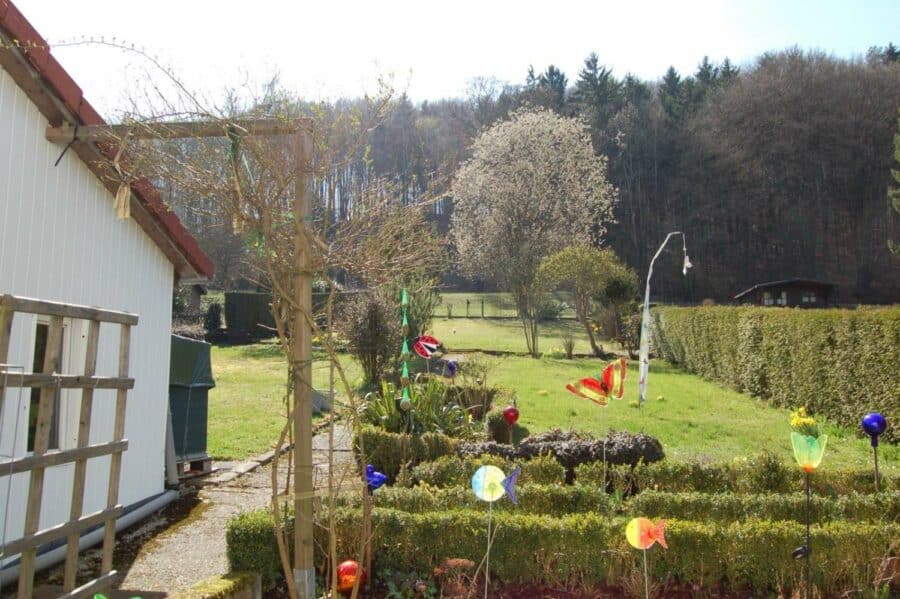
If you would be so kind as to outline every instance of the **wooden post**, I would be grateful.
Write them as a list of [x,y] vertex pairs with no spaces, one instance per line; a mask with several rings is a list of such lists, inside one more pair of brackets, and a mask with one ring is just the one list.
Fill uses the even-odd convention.
[[[10,341],[12,324],[14,312],[6,306],[5,302],[0,299],[0,364],[6,364],[8,359],[8,353]],[[5,377],[0,377],[0,417],[3,413],[3,406],[5,394]]]
[[[75,466],[69,521],[74,521],[80,519],[82,515],[86,474],[87,458],[76,461]],[[72,591],[75,587],[78,564],[79,541],[80,531],[75,530],[68,537],[64,576],[64,588],[66,592]],[[87,447],[89,443],[94,388],[87,387],[82,392],[77,443],[77,448]],[[100,325],[100,321],[90,321],[87,342],[84,372],[84,376],[93,376],[96,372]]]
[[[52,386],[41,388],[34,443],[33,455],[38,457],[47,452],[49,445],[51,424],[54,417],[54,400],[57,388]],[[45,467],[35,467],[31,472],[24,529],[24,536],[35,534],[38,530],[41,509]],[[54,315],[50,321],[43,370],[44,374],[60,373],[61,353],[61,345],[63,330],[63,317]],[[30,547],[22,551],[18,585],[18,599],[30,599],[33,593],[33,582],[36,554],[36,547]]]
[[302,599],[312,599],[316,596],[315,592],[313,498],[311,363],[312,354],[310,317],[312,313],[312,274],[310,268],[310,248],[308,234],[308,221],[310,214],[307,180],[312,148],[309,131],[302,126],[293,136],[295,192],[293,211],[295,230],[294,250],[295,260],[294,303],[292,351],[291,360],[295,408],[294,413],[294,463],[295,467],[294,488],[295,496],[294,569],[293,573],[298,595]]
[[[119,486],[122,457],[122,451],[112,453],[110,465],[108,489],[107,509],[112,509],[116,507],[118,500]],[[109,573],[112,569],[116,518],[110,518],[105,525],[102,555],[101,576]],[[127,389],[120,387],[117,391],[113,435],[113,442],[121,441],[124,437]],[[129,370],[130,344],[131,326],[122,323],[120,335],[118,370],[120,378],[127,378]]]

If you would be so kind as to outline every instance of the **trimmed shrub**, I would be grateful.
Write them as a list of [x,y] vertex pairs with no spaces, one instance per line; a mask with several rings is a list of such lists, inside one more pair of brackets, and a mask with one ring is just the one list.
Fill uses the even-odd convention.
[[[673,493],[690,492],[715,493],[756,493],[760,491],[761,467],[766,469],[770,488],[764,490],[784,492],[799,492],[805,489],[803,472],[798,468],[787,468],[787,483],[782,482],[781,474],[771,475],[770,466],[762,466],[752,460],[716,463],[678,462],[663,461],[652,464],[641,464],[635,467],[619,466],[607,468],[607,479],[610,486],[626,495],[631,495],[650,490],[659,490]],[[821,469],[811,476],[811,487],[814,494],[831,497],[855,493],[872,493],[876,491],[871,470],[839,470]],[[602,463],[582,464],[575,469],[576,483],[599,487],[602,483]],[[881,482],[882,490],[900,490],[900,477],[882,475]]]
[[[744,521],[752,519],[805,522],[805,506],[806,498],[804,493],[778,494],[738,494],[676,493],[645,491],[631,498],[626,505],[627,513],[635,516],[660,517],[701,521]],[[894,492],[865,495],[855,494],[840,497],[836,499],[815,495],[811,499],[811,520],[817,523],[839,520],[862,522],[900,522],[900,492]]]
[[216,302],[210,303],[204,316],[204,329],[209,334],[213,334],[219,331],[222,325],[222,307],[220,303]]
[[[623,533],[628,518],[587,513],[553,516],[498,510],[494,516],[498,532],[491,549],[491,574],[504,583],[535,582],[550,585],[626,584],[640,568],[641,553],[630,548]],[[650,571],[656,580],[669,580],[711,588],[721,586],[733,592],[752,588],[754,594],[798,590],[804,569],[790,555],[803,537],[803,527],[795,522],[749,520],[729,523],[670,520],[665,534],[673,549],[649,551]],[[477,509],[415,513],[379,508],[372,510],[374,571],[384,570],[428,572],[448,556],[478,560],[484,554],[485,510]],[[812,560],[814,583],[822,596],[837,596],[852,589],[871,588],[885,560],[893,555],[892,543],[900,536],[900,524],[866,524],[839,521],[813,526],[812,533],[817,559]],[[280,570],[270,516],[264,511],[235,517],[228,525],[228,553],[232,568],[272,573]],[[360,508],[344,507],[334,511],[338,555],[355,555],[363,527]],[[317,563],[324,565],[327,527],[316,526]]]
[[623,432],[612,433],[604,439],[599,440],[585,434],[556,429],[525,438],[518,445],[514,446],[493,442],[471,443],[460,443],[456,451],[463,456],[497,455],[509,460],[527,460],[539,455],[553,455],[556,459],[567,471],[567,480],[574,478],[574,468],[580,464],[599,461],[602,465],[604,443],[606,447],[606,460],[608,464],[625,464],[634,465],[659,461],[665,456],[658,440],[642,433],[634,434]]
[[[413,435],[390,433],[376,427],[364,426],[362,431],[367,463],[374,465],[377,470],[385,474],[392,480],[396,480],[402,470],[409,469],[422,462],[429,462],[455,452],[456,440],[440,433],[426,433],[419,435]],[[358,454],[359,440],[354,439],[354,451]]]
[[[900,306],[874,308],[813,310],[739,307],[659,308],[654,311],[654,344],[661,357],[699,375],[766,399],[781,407],[804,405],[813,413],[822,415],[842,425],[857,428],[861,417],[868,411],[880,411],[890,422],[900,419],[900,378],[897,366],[900,362]],[[900,429],[892,426],[883,437],[890,442],[900,442]]]
[[550,485],[563,485],[566,480],[566,472],[552,456],[538,456],[528,461],[517,463],[495,455],[485,454],[480,456],[445,456],[433,461],[421,463],[411,470],[408,483],[439,487],[468,487],[475,471],[482,465],[495,465],[508,474],[517,466],[522,465],[522,471],[519,480],[522,484],[528,483]]
[[[559,516],[574,513],[585,513],[592,512],[612,514],[618,505],[613,498],[592,488],[577,486],[563,486],[555,484],[542,484],[520,483],[517,487],[518,506],[503,498],[494,503],[493,510]],[[373,494],[374,507],[389,508],[414,513],[466,509],[480,510],[486,507],[484,503],[476,498],[469,485],[440,488],[424,485],[409,488],[389,487],[380,489]],[[359,493],[343,493],[338,498],[338,505],[344,507],[361,506],[362,500]],[[519,481],[527,479],[524,473]]]
[[268,293],[248,292],[225,292],[225,317],[230,333],[247,332],[254,336],[272,336],[275,325],[271,310],[272,295]]
[[[227,522],[226,535],[226,551],[231,571],[246,571],[261,574],[263,588],[272,588],[282,576],[281,565],[274,533],[274,519],[270,510],[256,510],[241,513],[233,517]],[[293,540],[293,520],[289,517],[285,525],[287,538]]]

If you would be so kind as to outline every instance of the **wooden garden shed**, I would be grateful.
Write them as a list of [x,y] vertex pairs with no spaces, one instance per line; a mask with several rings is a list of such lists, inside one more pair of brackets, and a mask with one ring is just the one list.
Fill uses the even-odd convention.
[[[173,287],[178,279],[205,280],[212,276],[212,263],[147,181],[131,182],[130,217],[120,219],[114,207],[117,184],[99,176],[109,152],[89,141],[60,145],[47,140],[47,127],[101,125],[104,121],[83,96],[81,90],[49,52],[44,40],[10,1],[0,0],[0,365],[0,543],[35,537],[34,532],[81,519],[81,523],[55,536],[56,545],[89,528],[85,514],[102,513],[99,524],[163,495],[172,297]],[[28,505],[35,492],[35,471],[40,466],[42,481],[38,514],[29,513]],[[18,563],[18,553],[6,551],[0,562],[7,570]],[[110,493],[110,470],[118,465],[118,489]],[[38,405],[53,406],[45,422],[37,420]],[[118,404],[127,404],[122,423],[117,422]],[[85,425],[83,406],[92,406]],[[51,367],[48,355],[59,357]],[[29,389],[26,379],[39,386]],[[76,511],[80,491],[82,507]]]

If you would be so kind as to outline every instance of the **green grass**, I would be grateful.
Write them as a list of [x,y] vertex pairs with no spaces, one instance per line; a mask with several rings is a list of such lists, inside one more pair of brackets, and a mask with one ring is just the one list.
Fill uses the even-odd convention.
[[[468,317],[473,318],[480,318],[482,314],[482,300],[484,304],[484,317],[516,317],[517,313],[515,304],[512,294],[507,292],[441,292],[442,302],[435,310],[434,315],[438,317],[446,318],[448,314],[448,306],[452,311],[452,318],[466,318],[466,300],[470,301]],[[554,299],[571,304],[571,292],[553,292]],[[570,308],[562,312],[563,318],[574,318],[574,311]]]
[[[522,323],[516,319],[505,320],[475,319],[436,319],[431,323],[434,336],[444,343],[448,350],[475,349],[521,352],[527,351]],[[575,340],[575,353],[591,354],[586,334],[581,324],[573,320],[555,320],[540,324],[538,350],[543,353],[563,352],[563,336],[572,335]],[[607,351],[615,350],[618,346],[609,342],[603,342],[603,348]]]
[[[650,372],[647,403],[641,411],[628,404],[637,398],[637,363],[630,363],[625,400],[614,400],[604,409],[565,391],[566,383],[597,373],[606,362],[591,358],[574,359],[482,356],[491,366],[487,383],[515,390],[521,415],[520,424],[533,433],[556,427],[600,433],[610,428],[650,434],[661,440],[669,460],[730,460],[758,453],[764,449],[774,450],[786,460],[792,460],[788,411],[678,370],[661,361],[653,361]],[[217,387],[210,391],[209,454],[215,458],[240,459],[258,454],[274,446],[284,422],[283,398],[286,363],[277,345],[271,342],[239,347],[213,347],[212,358]],[[475,348],[525,352],[525,343],[521,327],[516,320],[436,319],[432,331],[451,349]],[[872,452],[867,440],[826,421],[819,423],[830,438],[823,467],[871,467]],[[567,321],[550,323],[541,328],[541,349],[546,352],[562,346],[562,336],[568,333],[576,337],[576,352],[589,352],[585,333],[577,322]],[[882,468],[887,472],[900,472],[900,446],[881,444],[880,453]],[[328,363],[318,359],[313,366],[313,382],[316,389],[328,389]],[[350,356],[340,357],[352,385],[360,384],[360,368]]]
[[[494,366],[488,376],[489,383],[516,390],[521,417],[519,423],[534,433],[557,427],[601,434],[608,429],[644,432],[661,440],[668,459],[722,461],[748,456],[769,448],[786,460],[793,461],[789,437],[789,410],[774,408],[764,402],[680,371],[661,361],[652,362],[648,382],[648,401],[641,410],[628,404],[637,399],[637,362],[630,362],[624,400],[612,400],[605,409],[565,391],[566,383],[597,373],[606,363],[596,359],[536,359],[516,357],[488,358]],[[853,432],[826,422],[819,422],[829,438],[823,467],[872,467],[872,453],[868,440],[856,437]],[[882,470],[899,472],[900,446],[881,445],[880,455]],[[664,401],[655,399],[662,394]]]
[[[267,451],[275,446],[285,421],[284,399],[286,374],[286,361],[278,345],[272,341],[250,345],[218,347],[213,345],[211,358],[216,387],[209,391],[208,454],[215,459],[235,460],[246,459]],[[316,360],[313,364],[313,384],[315,389],[328,390],[329,369],[327,360]],[[341,360],[353,385],[358,384],[360,372],[355,362],[347,356]],[[320,417],[314,414],[314,422]]]

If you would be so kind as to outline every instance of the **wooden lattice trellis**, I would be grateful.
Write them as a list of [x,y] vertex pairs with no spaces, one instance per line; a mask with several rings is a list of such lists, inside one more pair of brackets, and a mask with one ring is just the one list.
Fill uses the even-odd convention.
[[[0,368],[0,411],[4,400],[5,387],[41,388],[33,454],[0,462],[0,477],[26,472],[30,473],[23,537],[5,543],[3,555],[21,554],[18,587],[18,599],[32,597],[36,552],[40,545],[63,538],[67,539],[63,598],[86,597],[109,586],[116,574],[112,567],[116,519],[124,509],[118,502],[122,454],[129,447],[124,435],[127,391],[134,387],[134,379],[129,377],[130,328],[138,323],[138,316],[133,314],[7,295],[0,297],[0,364],[7,364],[13,317],[16,312],[49,316],[50,320],[46,353],[41,373],[24,374]],[[49,467],[67,463],[75,463],[69,521],[38,531],[42,501],[45,471]],[[82,389],[80,413],[76,447],[71,449],[48,450],[56,389]],[[64,318],[89,321],[83,375],[61,374],[61,344]],[[101,524],[105,525],[100,576],[75,589],[78,561],[78,545],[81,532]],[[106,509],[84,515],[83,510],[87,459],[111,455]],[[112,441],[89,445],[94,389],[117,389]],[[96,376],[96,370],[101,322],[121,325],[118,357],[118,377]]]

